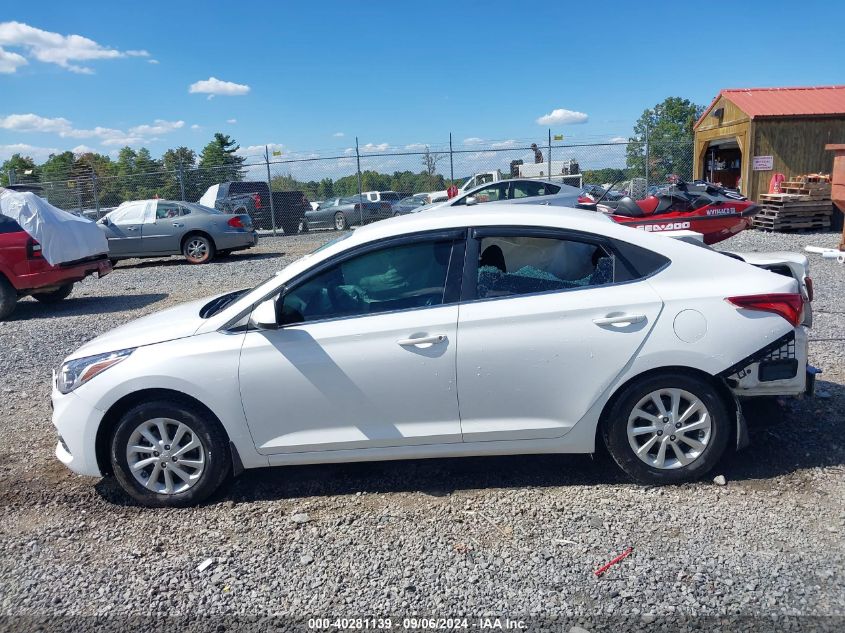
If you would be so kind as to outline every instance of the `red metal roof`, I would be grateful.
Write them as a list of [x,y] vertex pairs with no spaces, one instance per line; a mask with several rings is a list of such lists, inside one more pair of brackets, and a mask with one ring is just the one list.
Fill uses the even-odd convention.
[[696,126],[709,114],[719,97],[724,97],[732,102],[752,119],[759,117],[808,116],[819,116],[845,114],[845,85],[833,86],[732,89],[723,89],[705,111]]

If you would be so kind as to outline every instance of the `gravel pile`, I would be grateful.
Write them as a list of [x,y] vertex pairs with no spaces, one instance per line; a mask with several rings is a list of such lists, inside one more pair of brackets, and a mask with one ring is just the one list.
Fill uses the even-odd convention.
[[[845,316],[845,266],[813,256],[816,296],[811,363],[822,368],[819,399],[776,403],[754,410],[751,448],[726,460],[715,473],[725,479],[667,488],[644,488],[627,482],[605,456],[538,456],[297,467],[247,472],[201,508],[151,511],[131,506],[113,483],[74,476],[55,460],[49,401],[50,374],[68,352],[96,335],[135,318],[185,300],[255,284],[335,234],[262,239],[259,248],[204,266],[190,266],[178,259],[121,262],[110,277],[82,282],[68,301],[53,307],[24,299],[10,321],[0,323],[0,575],[0,616],[248,615],[309,616],[351,615],[520,616],[554,627],[553,617],[591,630],[597,616],[618,624],[623,615],[636,626],[678,616],[761,615],[839,616],[792,621],[835,629],[845,624]],[[806,243],[835,247],[834,234],[788,235],[747,231],[722,245],[733,250],[800,250]],[[598,578],[592,572],[630,546],[634,552]],[[29,621],[12,619],[4,622],[13,629]]]

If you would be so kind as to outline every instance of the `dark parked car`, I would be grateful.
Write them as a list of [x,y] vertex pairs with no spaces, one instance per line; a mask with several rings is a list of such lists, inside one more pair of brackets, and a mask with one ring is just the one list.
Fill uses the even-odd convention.
[[[304,193],[300,191],[272,191],[272,201],[267,183],[262,181],[234,181],[212,185],[199,200],[199,204],[232,214],[247,214],[252,218],[253,224],[257,229],[269,230],[274,228],[283,230],[285,234],[296,234],[300,228],[306,211],[310,209],[310,205]],[[271,208],[274,213],[271,217]]]
[[425,193],[421,193],[410,196],[404,198],[397,203],[393,205],[393,215],[404,215],[412,212],[422,206],[429,204],[429,194]]
[[329,199],[321,203],[316,210],[307,210],[301,230],[307,230],[317,228],[333,228],[337,230],[343,230],[355,225],[363,225],[390,217],[394,214],[389,202],[369,202],[361,196],[363,202],[359,201],[359,195],[349,197]]

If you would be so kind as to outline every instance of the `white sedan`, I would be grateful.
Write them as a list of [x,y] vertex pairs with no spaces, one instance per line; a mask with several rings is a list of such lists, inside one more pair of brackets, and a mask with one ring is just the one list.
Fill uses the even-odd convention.
[[56,375],[53,398],[58,458],[75,472],[93,476],[114,475],[126,492],[143,505],[178,506],[200,502],[243,468],[296,464],[506,454],[591,453],[603,442],[620,468],[638,481],[655,484],[688,481],[710,472],[726,450],[747,441],[736,397],[770,394],[801,394],[807,380],[807,335],[801,321],[804,304],[796,279],[765,271],[717,252],[617,225],[592,212],[501,204],[482,209],[467,206],[400,217],[363,227],[299,260],[256,288],[187,304],[146,317],[92,340],[67,358]]

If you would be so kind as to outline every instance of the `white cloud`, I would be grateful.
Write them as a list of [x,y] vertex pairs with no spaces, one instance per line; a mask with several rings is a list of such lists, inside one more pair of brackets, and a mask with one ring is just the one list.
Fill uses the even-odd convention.
[[191,130],[200,130],[201,128],[201,126],[197,124],[192,124],[190,127]]
[[380,143],[378,144],[368,143],[360,147],[361,151],[369,152],[384,151],[389,148],[389,143]]
[[334,137],[340,138],[345,136],[345,133],[343,132],[336,132],[333,134],[333,138]]
[[156,119],[152,125],[141,125],[130,128],[129,133],[133,135],[142,136],[152,136],[169,133],[182,128],[185,122],[181,120],[175,121],[169,121]]
[[[75,73],[90,74],[94,72],[91,67],[78,65],[72,62],[133,57],[148,57],[149,53],[144,50],[132,50],[122,51],[102,45],[84,36],[73,34],[65,35],[36,28],[22,22],[0,22],[0,46],[21,48],[30,57],[42,62],[54,64]],[[21,61],[22,56],[14,53],[15,58],[11,61],[16,66],[11,66],[7,57],[9,53],[4,51],[0,56],[0,67],[7,68],[6,73],[15,72],[17,66],[23,65]]]
[[86,145],[81,144],[71,149],[74,154],[97,153],[97,150]]
[[503,141],[495,142],[490,144],[490,147],[497,149],[513,148],[519,145],[517,141],[513,139],[509,139]]
[[160,63],[157,59],[149,59],[147,62],[148,64],[157,65]]
[[27,144],[20,143],[16,144],[0,145],[0,160],[5,160],[9,158],[14,154],[19,154],[33,158],[36,162],[42,162],[48,158],[50,154],[59,154],[62,150],[55,148],[34,146]]
[[559,108],[553,110],[548,114],[542,116],[535,120],[538,125],[556,125],[579,124],[588,122],[588,115],[585,113]]
[[0,46],[0,73],[5,74],[11,74],[16,72],[18,67],[28,64],[27,60],[22,56],[14,52],[6,51]]
[[426,149],[427,145],[420,143],[411,143],[413,144],[406,145],[404,149],[411,151],[422,151]]
[[189,93],[207,94],[209,99],[217,95],[224,96],[234,96],[245,95],[249,93],[251,89],[248,85],[225,81],[218,79],[213,76],[206,80],[201,80],[194,83],[189,86]]
[[611,137],[609,140],[610,143],[628,143],[629,139],[626,137],[618,136],[614,136],[616,137]]
[[61,117],[51,118],[44,117],[31,113],[27,114],[12,114],[4,117],[0,117],[0,128],[10,130],[22,132],[43,132],[62,133],[71,129],[71,124],[69,120]]
[[463,142],[464,145],[478,145],[483,143],[484,139],[477,137],[470,137],[464,139]]
[[[253,145],[245,147],[240,147],[236,154],[243,156],[259,156],[263,159],[265,151],[265,144]],[[273,158],[272,153],[278,151],[284,151],[285,146],[280,143],[267,143],[266,146],[270,153],[271,162]]]
[[62,138],[85,139],[98,139],[103,146],[112,146],[135,145],[156,140],[158,136],[180,129],[184,126],[184,121],[169,121],[158,119],[151,124],[145,124],[132,127],[127,131],[99,126],[92,129],[78,129],[73,127],[71,121],[62,117],[45,117],[31,113],[26,114],[13,114],[0,118],[0,129],[4,129],[19,132],[32,132],[53,133]]
[[226,122],[229,124],[237,124],[237,119],[235,118],[231,118],[226,120]]
[[349,147],[344,149],[344,153],[346,154],[350,154],[355,152],[355,148],[351,147]]

